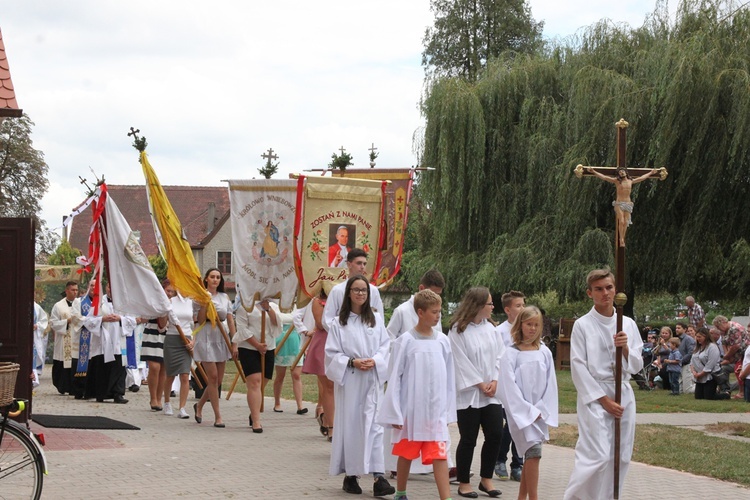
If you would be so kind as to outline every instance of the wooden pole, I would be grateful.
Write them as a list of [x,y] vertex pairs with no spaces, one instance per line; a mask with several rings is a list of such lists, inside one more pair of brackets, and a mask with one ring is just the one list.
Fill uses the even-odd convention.
[[[220,331],[224,339],[230,353],[232,352],[232,347],[231,342],[225,330],[221,321],[217,317],[217,324]],[[240,364],[238,360],[233,358],[233,360],[240,376],[245,383],[245,378],[244,373]],[[220,384],[223,381],[219,381]]]
[[275,350],[275,356],[277,356],[279,352],[287,340],[289,336],[294,329],[294,325],[292,323],[288,329],[283,337],[279,343],[277,343]]
[[[190,342],[187,338],[184,332],[179,324],[174,324],[175,327],[183,342],[186,346],[190,344]],[[208,380],[207,376],[200,363],[196,363],[199,372],[203,380]],[[193,372],[193,375],[199,388],[202,389],[203,385],[197,377],[196,377],[191,367],[191,372]],[[193,360],[193,354],[192,350],[188,350],[189,355]]]
[[[616,262],[615,277],[615,285],[616,293],[615,297],[616,319],[616,334],[623,329],[623,307],[627,301],[627,297],[624,291],[625,261],[625,246],[620,244],[619,223],[615,214],[615,258]],[[613,496],[615,500],[619,499],[620,480],[621,446],[621,418],[615,418],[614,425],[614,457]],[[617,167],[626,169],[626,139],[627,123],[622,120],[617,125]],[[615,402],[620,406],[622,393],[622,347],[616,347],[615,354]]]
[[232,384],[227,394],[226,399],[227,400],[229,400],[232,394],[235,389],[239,379],[239,373],[240,372],[236,373]]
[[312,339],[312,336],[306,338],[306,340],[295,359],[291,367],[291,370],[294,370],[302,357],[306,352]]
[[[261,354],[260,360],[261,362],[261,398],[260,413],[264,412],[264,399],[266,382],[265,373],[265,354]],[[266,315],[266,311],[262,309],[261,314],[261,336],[260,343],[265,345]]]

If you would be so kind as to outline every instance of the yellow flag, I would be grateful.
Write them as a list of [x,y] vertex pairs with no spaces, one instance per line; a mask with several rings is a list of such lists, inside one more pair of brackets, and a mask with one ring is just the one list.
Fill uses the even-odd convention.
[[146,152],[142,150],[140,159],[146,182],[150,210],[160,251],[168,266],[167,276],[174,288],[185,298],[189,298],[203,306],[207,306],[207,317],[212,325],[216,324],[217,314],[210,295],[203,285],[203,281],[188,241],[184,235],[181,224],[147,158]]

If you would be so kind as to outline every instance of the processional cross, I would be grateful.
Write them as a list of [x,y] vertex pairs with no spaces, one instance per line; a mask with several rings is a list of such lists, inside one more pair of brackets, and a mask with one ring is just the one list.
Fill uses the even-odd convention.
[[[628,169],[626,165],[626,135],[628,124],[623,118],[615,124],[617,131],[617,167],[598,167],[578,165],[573,171],[578,178],[591,175],[616,185],[616,199],[613,203],[616,220],[615,243],[615,281],[616,295],[614,299],[617,317],[616,324],[616,333],[623,330],[623,307],[627,301],[627,296],[624,291],[625,257],[625,235],[633,210],[633,203],[630,197],[632,185],[657,175],[663,181],[667,176],[667,170],[663,168],[656,169],[634,168]],[[614,499],[619,499],[620,441],[620,419],[615,417],[614,442]],[[617,347],[615,357],[615,400],[618,406],[621,402],[622,362],[622,347]],[[631,173],[637,178],[630,178]]]

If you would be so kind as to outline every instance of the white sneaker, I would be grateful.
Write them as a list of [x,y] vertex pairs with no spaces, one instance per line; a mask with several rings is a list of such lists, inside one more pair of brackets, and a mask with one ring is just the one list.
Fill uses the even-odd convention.
[[163,411],[164,415],[171,416],[174,414],[171,405],[171,403],[167,402],[165,402],[163,406]]
[[178,418],[183,419],[188,419],[191,417],[190,416],[186,411],[184,407],[181,407],[177,416]]

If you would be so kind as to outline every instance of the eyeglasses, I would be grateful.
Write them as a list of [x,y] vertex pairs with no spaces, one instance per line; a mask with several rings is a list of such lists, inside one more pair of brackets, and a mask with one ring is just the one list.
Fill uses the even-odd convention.
[[490,306],[494,307],[494,303],[492,302],[490,302],[485,305]]
[[368,289],[356,288],[351,288],[350,291],[356,294],[360,295],[364,295],[368,293]]

